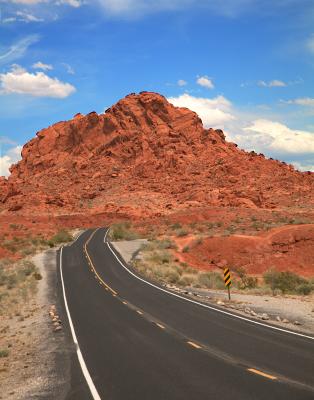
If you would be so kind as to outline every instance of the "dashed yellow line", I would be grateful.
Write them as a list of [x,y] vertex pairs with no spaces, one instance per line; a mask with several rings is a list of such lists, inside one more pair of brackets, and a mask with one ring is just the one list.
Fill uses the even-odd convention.
[[125,301],[123,301],[123,304],[127,305],[128,303]]
[[201,346],[191,341],[186,342],[191,346],[197,349],[201,349]]
[[166,329],[165,328],[162,324],[158,323],[156,323],[157,326],[162,329]]
[[112,289],[109,285],[107,285],[99,275],[96,270],[89,255],[87,248],[87,246],[95,234],[98,230],[97,228],[91,235],[87,241],[84,245],[84,251],[86,256],[88,260],[88,262],[91,268],[93,273],[95,274],[96,279],[97,279],[105,286],[106,290],[108,290],[115,296],[117,296],[117,292]]
[[251,373],[257,374],[266,378],[273,380],[277,380],[277,377],[263,372],[259,370],[253,368],[249,368],[248,371],[253,372]]

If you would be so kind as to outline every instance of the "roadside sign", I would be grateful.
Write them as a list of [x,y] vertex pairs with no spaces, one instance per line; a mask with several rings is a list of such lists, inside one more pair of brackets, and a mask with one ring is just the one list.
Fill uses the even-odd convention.
[[230,292],[231,281],[231,277],[229,268],[225,268],[224,271],[224,279],[225,285],[228,289],[228,294],[229,300],[231,299]]

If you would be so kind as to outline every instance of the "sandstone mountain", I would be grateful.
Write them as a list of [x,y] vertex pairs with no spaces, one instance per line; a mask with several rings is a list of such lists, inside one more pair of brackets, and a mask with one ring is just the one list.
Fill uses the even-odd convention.
[[78,114],[70,121],[60,122],[38,132],[36,137],[26,144],[22,151],[22,160],[11,168],[11,174],[8,179],[0,178],[0,211],[5,213],[20,210],[26,215],[50,212],[60,214],[99,212],[111,212],[142,216],[158,215],[192,207],[238,207],[266,209],[303,208],[310,209],[314,204],[314,174],[297,172],[292,166],[272,159],[267,159],[261,154],[240,150],[236,144],[227,142],[221,130],[205,129],[198,115],[188,109],[174,107],[161,95],[147,91],[139,94],[130,94],[100,115],[94,112],[84,115]]

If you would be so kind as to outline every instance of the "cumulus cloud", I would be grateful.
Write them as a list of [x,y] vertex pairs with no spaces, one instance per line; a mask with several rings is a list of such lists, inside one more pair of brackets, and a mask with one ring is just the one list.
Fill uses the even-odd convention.
[[218,96],[214,98],[204,98],[194,97],[188,94],[184,94],[178,97],[174,97],[167,99],[174,105],[180,107],[186,107],[197,113],[202,120],[205,127],[220,128],[224,130],[228,140],[235,142],[242,148],[246,150],[260,152],[264,153],[267,157],[276,157],[295,164],[299,170],[313,170],[313,159],[310,155],[314,153],[314,132],[292,129],[285,124],[268,119],[262,118],[258,118],[258,114],[253,115],[249,113],[240,112],[229,100],[222,96]]
[[301,130],[294,130],[281,123],[265,119],[257,119],[259,120],[252,121],[250,125],[243,128],[243,134],[237,135],[235,136],[241,144],[244,142],[246,146],[258,148],[260,151],[271,150],[279,154],[289,153],[291,154],[314,153],[314,133]]
[[198,77],[197,82],[197,84],[208,89],[213,89],[214,87],[214,85],[211,79],[206,76],[201,76],[203,77]]
[[16,4],[33,5],[34,5],[41,3],[45,3],[49,1],[47,0],[9,0],[9,2]]
[[[22,146],[17,146],[8,150],[4,155],[0,154],[0,176],[7,176],[10,174],[9,169],[11,165],[15,163],[21,159],[21,154]],[[1,143],[0,141],[0,145],[1,147]]]
[[271,88],[274,87],[286,87],[287,85],[288,84],[280,80],[273,80],[268,82],[264,81],[260,81],[258,82],[258,86]]
[[186,107],[197,113],[203,121],[204,126],[209,127],[214,127],[218,128],[223,127],[224,123],[227,121],[233,120],[235,117],[231,113],[232,103],[222,96],[218,96],[211,99],[198,97],[194,97],[188,94],[184,94],[178,97],[172,97],[168,99],[173,105],[180,107]]
[[64,83],[56,78],[52,78],[48,76],[43,72],[31,73],[18,65],[13,65],[10,71],[6,73],[0,74],[0,94],[24,94],[37,97],[46,97],[65,98],[76,91],[75,87],[68,83]]
[[181,87],[187,85],[187,82],[185,80],[181,79],[179,80],[178,80],[177,84],[179,84],[177,85]]
[[37,69],[41,69],[45,71],[48,70],[52,70],[53,68],[54,67],[50,64],[47,64],[43,63],[40,61],[37,62],[32,65],[32,68]]

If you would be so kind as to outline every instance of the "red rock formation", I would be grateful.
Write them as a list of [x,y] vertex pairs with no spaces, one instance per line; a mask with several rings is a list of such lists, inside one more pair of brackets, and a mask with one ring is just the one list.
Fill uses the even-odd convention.
[[227,206],[257,208],[297,207],[313,205],[314,174],[295,171],[292,166],[238,149],[235,144],[226,142],[222,130],[204,129],[200,118],[189,109],[173,107],[162,95],[146,92],[129,95],[110,108],[103,115],[92,112],[85,116],[78,114],[70,121],[60,122],[38,132],[36,137],[23,147],[22,160],[11,168],[11,176],[6,180],[0,179],[0,210],[18,210],[22,208],[24,213],[44,213],[48,210],[59,213],[85,212],[112,212],[135,215],[156,215],[190,207]]

